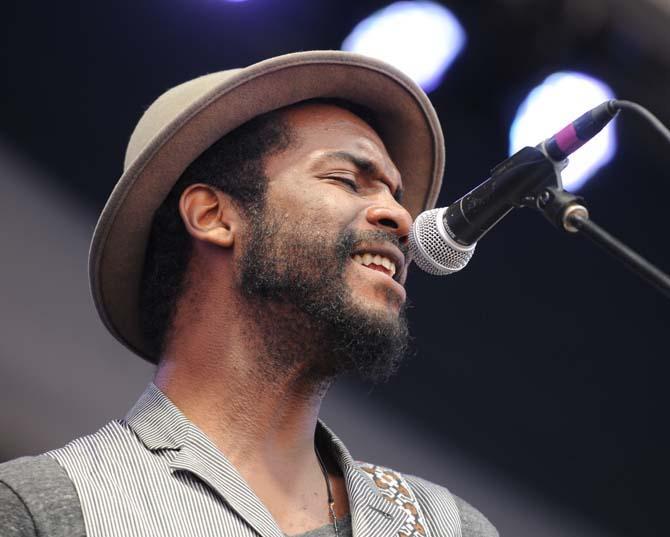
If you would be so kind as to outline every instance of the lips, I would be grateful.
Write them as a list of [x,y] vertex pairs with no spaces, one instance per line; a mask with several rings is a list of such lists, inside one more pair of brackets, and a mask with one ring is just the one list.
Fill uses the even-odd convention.
[[402,282],[405,272],[405,258],[401,250],[396,247],[392,244],[374,244],[370,243],[364,244],[358,243],[355,252],[350,256],[353,262],[373,271],[383,273],[381,280],[376,276],[372,278],[380,284],[382,279],[387,281],[387,286],[392,289],[397,298],[394,302],[398,307],[406,301],[406,291]]

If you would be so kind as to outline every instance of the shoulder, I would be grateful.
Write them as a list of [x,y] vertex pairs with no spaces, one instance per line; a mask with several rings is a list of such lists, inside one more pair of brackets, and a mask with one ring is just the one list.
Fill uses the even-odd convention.
[[58,535],[68,535],[77,536],[84,535],[83,522],[78,496],[71,481],[62,467],[53,459],[43,455],[34,457],[24,457],[0,464],[0,519],[9,536]]
[[403,475],[416,496],[419,503],[424,511],[430,528],[430,520],[443,518],[448,506],[455,504],[459,514],[462,531],[462,537],[498,537],[498,531],[481,512],[459,497],[453,494],[444,487],[415,476]]
[[433,535],[444,534],[466,537],[498,537],[498,532],[486,517],[464,500],[452,494],[447,488],[415,476],[402,474],[392,469],[365,462],[358,462],[358,467],[369,475],[385,496],[391,497],[395,503],[400,499],[414,516],[416,524],[421,525],[425,524]]
[[498,531],[484,515],[464,500],[454,495],[461,517],[462,533],[463,537],[499,537]]
[[75,438],[60,448],[48,452],[44,455],[57,460],[62,465],[67,467],[66,462],[70,459],[76,460],[77,464],[82,464],[99,462],[102,454],[108,456],[115,453],[119,448],[124,447],[133,439],[133,435],[125,423],[119,420],[112,420],[93,433]]
[[46,490],[51,490],[63,488],[72,488],[72,484],[61,466],[54,460],[44,455],[19,458],[0,464],[0,483],[13,490],[29,496],[42,493]]
[[34,526],[31,515],[20,496],[15,492],[11,485],[7,484],[2,478],[6,464],[0,464],[0,521],[8,537],[32,536],[36,535]]

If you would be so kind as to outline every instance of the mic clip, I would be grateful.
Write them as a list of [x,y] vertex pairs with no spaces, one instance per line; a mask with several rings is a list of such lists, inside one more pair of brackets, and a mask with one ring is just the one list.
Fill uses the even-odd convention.
[[574,218],[588,219],[589,215],[584,198],[575,195],[560,188],[552,187],[547,187],[537,198],[536,208],[541,211],[548,220],[557,228],[572,233],[576,233],[580,230],[573,223]]

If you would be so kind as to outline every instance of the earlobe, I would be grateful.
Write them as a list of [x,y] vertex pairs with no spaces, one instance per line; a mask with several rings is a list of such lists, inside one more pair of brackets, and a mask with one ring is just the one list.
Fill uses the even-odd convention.
[[237,226],[237,212],[229,196],[212,186],[199,183],[190,186],[185,189],[180,198],[179,205],[180,215],[189,234],[196,239],[226,248],[232,247]]

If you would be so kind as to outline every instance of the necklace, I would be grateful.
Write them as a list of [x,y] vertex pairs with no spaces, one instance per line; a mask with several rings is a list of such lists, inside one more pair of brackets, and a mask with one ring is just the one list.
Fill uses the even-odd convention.
[[329,477],[324,463],[317,447],[315,445],[315,452],[324,477],[326,484],[328,499],[329,512],[332,519],[335,537],[339,537],[339,533],[338,529],[337,520],[334,507],[335,507],[334,497],[333,496]]

